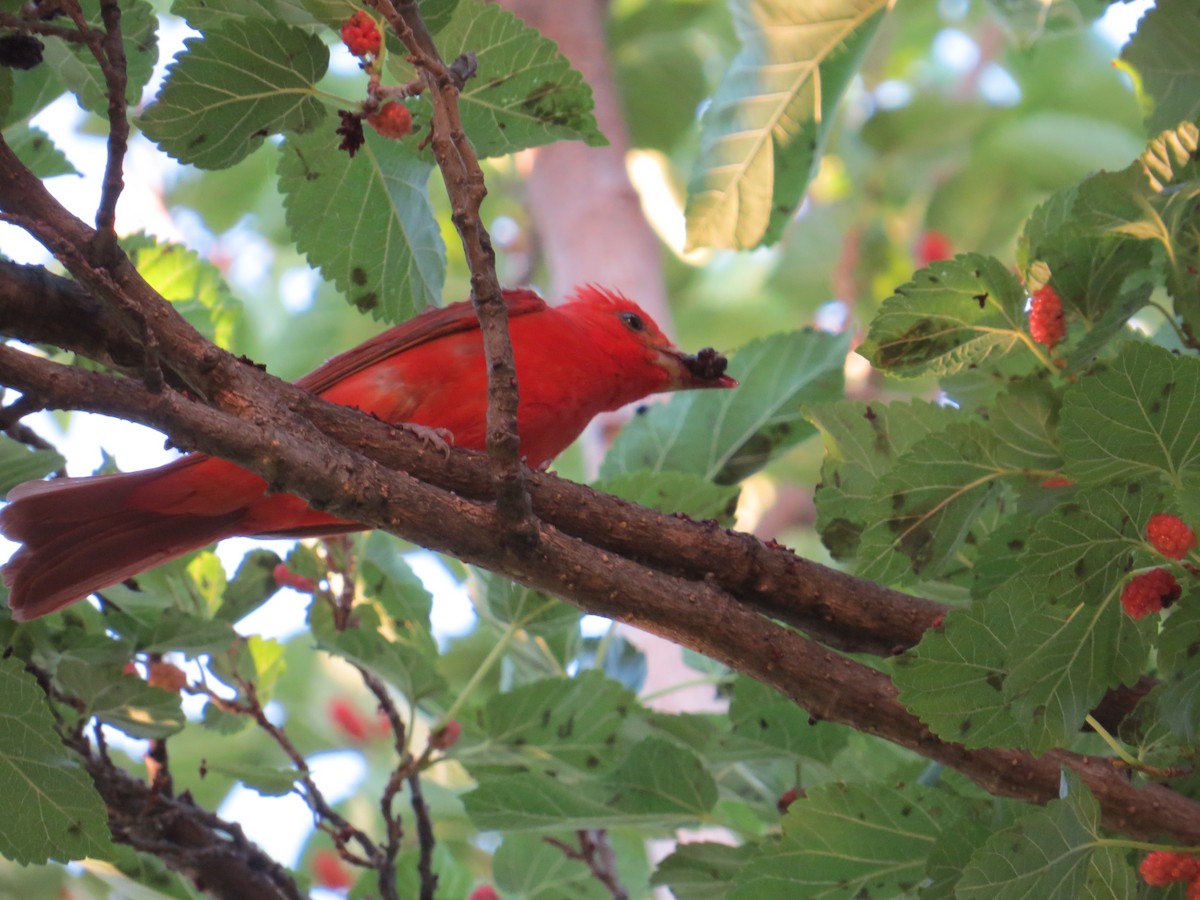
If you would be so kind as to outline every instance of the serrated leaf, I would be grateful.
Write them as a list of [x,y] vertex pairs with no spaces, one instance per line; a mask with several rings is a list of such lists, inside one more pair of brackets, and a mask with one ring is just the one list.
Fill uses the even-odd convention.
[[998,396],[986,415],[993,434],[997,440],[996,458],[998,463],[1013,469],[1025,469],[1044,472],[1055,472],[1062,466],[1062,455],[1057,438],[1057,423],[1060,401],[1059,395],[1046,379],[1020,380]]
[[644,824],[646,820],[622,813],[609,804],[607,792],[585,790],[579,785],[565,785],[547,774],[539,772],[509,774],[504,776],[482,779],[477,788],[463,796],[463,805],[473,824],[481,830],[561,830],[606,827],[624,824]]
[[[570,858],[561,848],[547,843],[543,835],[508,834],[492,858],[492,872],[497,887],[521,897],[555,900],[568,897],[584,900],[604,900],[612,896],[595,878],[590,868],[583,860]],[[577,840],[576,836],[563,834],[563,840],[569,844]]]
[[430,618],[433,606],[433,598],[402,556],[399,543],[385,533],[373,532],[366,539],[359,561],[359,571],[364,595],[379,604],[383,613],[406,628],[417,627],[427,632],[431,630]]
[[313,603],[309,610],[309,623],[319,648],[373,672],[414,703],[444,690],[445,682],[436,670],[436,646],[428,632],[418,625],[394,622],[382,623],[372,607],[362,604],[355,607],[356,626],[338,631],[334,626],[328,605]]
[[688,750],[660,738],[651,737],[636,745],[618,769],[606,775],[570,782],[556,776],[557,772],[524,772],[480,777],[478,788],[462,797],[470,819],[481,829],[528,830],[572,830],[582,828],[610,828],[622,825],[678,824],[700,818],[716,800],[716,787],[701,760]]
[[[158,20],[152,6],[144,0],[119,0],[121,31],[127,81],[124,98],[132,108],[140,104],[142,93],[152,74],[158,58],[157,35]],[[99,64],[86,44],[54,40],[45,41],[44,64],[54,70],[61,81],[75,94],[80,106],[87,111],[106,117],[108,108],[107,85]],[[100,10],[100,0],[81,0],[79,5],[89,26],[104,31]]]
[[293,135],[285,142],[279,170],[288,223],[297,245],[356,308],[390,322],[403,320],[440,301],[445,269],[445,249],[426,189],[432,164],[414,157],[400,143],[367,133],[365,144],[353,158],[338,149],[339,138],[331,128],[305,135]]
[[729,718],[735,736],[784,753],[831,762],[835,753],[845,746],[848,734],[846,730],[813,720],[804,709],[778,692],[744,676],[738,676],[733,682]]
[[1004,683],[1004,697],[1026,734],[1025,746],[1036,754],[1067,744],[1105,693],[1121,684],[1133,684],[1146,667],[1150,632],[1156,626],[1152,620],[1133,621],[1121,608],[1115,590],[1099,605],[1055,606],[1039,585],[1026,593],[1020,612],[1020,628],[1009,645],[1008,676]]
[[913,444],[930,433],[945,428],[960,415],[952,408],[918,400],[904,404],[884,404],[842,401],[811,405],[805,409],[805,416],[821,431],[827,450],[815,496],[818,515],[818,531],[835,559],[850,560],[856,552],[862,532],[870,521],[868,514],[880,480]]
[[274,578],[274,570],[281,562],[279,556],[272,551],[259,548],[251,551],[242,559],[234,576],[223,592],[220,605],[212,615],[216,621],[235,623],[257,609],[278,591],[279,587]]
[[1200,733],[1200,668],[1195,665],[1195,654],[1200,645],[1200,607],[1194,590],[1189,590],[1179,601],[1176,608],[1165,621],[1158,643],[1158,675],[1164,686],[1158,698],[1159,718],[1184,745],[1194,745]]
[[699,475],[686,472],[670,471],[655,473],[637,470],[594,482],[591,486],[597,490],[614,495],[665,513],[678,513],[697,519],[715,519],[730,525],[736,509],[740,489],[736,486],[714,484]]
[[18,159],[36,176],[43,179],[63,175],[80,175],[79,171],[74,167],[62,151],[57,148],[49,136],[43,130],[25,125],[16,125],[4,130],[4,139]]
[[[582,140],[595,147],[606,143],[594,119],[592,91],[553,42],[498,5],[477,0],[459,0],[447,24],[436,34],[436,44],[447,63],[464,53],[474,53],[478,66],[476,75],[465,84],[459,95],[459,109],[463,127],[479,157],[497,156],[561,140]],[[414,73],[402,54],[392,54],[389,66],[401,81],[412,80]],[[420,110],[419,118],[429,119],[426,99],[413,109]]]
[[[195,29],[202,31],[218,26],[232,18],[258,18],[300,27],[317,25],[317,20],[301,0],[175,0],[171,7],[172,14],[184,19]],[[344,3],[343,20],[351,15],[356,7],[349,3]]]
[[604,778],[604,784],[612,792],[609,803],[621,809],[639,815],[676,816],[687,819],[698,819],[711,810],[717,799],[717,786],[701,759],[690,750],[658,737],[649,737],[635,744],[619,767]]
[[313,129],[325,116],[325,108],[315,96],[315,85],[328,67],[328,50],[320,38],[294,27],[259,19],[226,19],[221,26],[209,30],[202,38],[190,38],[168,70],[168,77],[155,103],[148,107],[139,122],[146,135],[176,160],[206,169],[227,168],[250,154],[268,135],[282,131],[300,133]]
[[613,769],[624,751],[621,737],[628,715],[638,708],[633,693],[594,669],[570,679],[542,679],[491,698],[480,712],[479,725],[484,737],[474,742],[465,735],[456,756],[476,777],[493,767],[552,770],[567,784],[578,780],[580,773],[597,773]]
[[724,844],[704,842],[678,844],[674,852],[660,863],[651,880],[652,886],[667,886],[677,900],[724,900],[733,877],[754,857],[756,846],[750,843],[735,847]]
[[1200,360],[1174,355],[1162,348],[1143,342],[1130,342],[1106,369],[1080,381],[1065,392],[1059,428],[1068,477],[1081,482],[1151,478],[1164,479],[1178,487],[1185,472],[1200,467],[1200,434],[1195,425],[1200,412]]
[[969,253],[950,261],[938,262],[918,272],[883,303],[879,313],[871,323],[867,340],[856,350],[876,367],[901,377],[950,375],[1032,346],[1025,328],[1025,294],[1015,276],[997,259]]
[[733,0],[730,6],[742,47],[722,80],[703,119],[699,157],[688,187],[687,222],[688,246],[745,249],[777,241],[812,176],[838,102],[889,5],[885,0],[830,0],[817,4],[776,3],[765,0]]
[[137,617],[113,609],[110,613],[110,625],[114,632],[131,640],[140,652],[163,653],[176,650],[192,656],[205,653],[223,652],[233,645],[238,636],[228,622],[208,620],[173,608],[165,608],[156,615]]
[[848,346],[848,334],[835,336],[811,330],[778,335],[750,343],[733,355],[729,369],[741,384],[736,390],[677,393],[666,405],[655,405],[626,425],[606,456],[600,472],[603,479],[644,468],[653,473],[673,470],[693,473],[719,484],[733,484],[765,466],[774,456],[816,432],[804,418],[803,406],[842,394],[842,369]]
[[973,857],[958,884],[956,896],[965,900],[1023,900],[1036,896],[1042,900],[1072,900],[1083,895],[1084,885],[1096,874],[1100,879],[1120,868],[1130,871],[1121,847],[1099,847],[1099,805],[1075,775],[1067,774],[1068,793],[1064,799],[1052,801],[1042,810],[1023,817],[1011,827],[996,833]]
[[64,861],[86,857],[106,858],[111,852],[105,805],[79,762],[63,746],[54,732],[54,721],[34,677],[23,672],[23,663],[15,658],[5,658],[0,661],[0,794],[5,799],[6,815],[0,818],[0,855],[19,864],[41,864],[53,859]]
[[1004,587],[993,596],[948,614],[941,628],[927,631],[918,646],[895,661],[893,678],[899,690],[899,701],[940,737],[971,749],[989,746],[1015,746],[1023,735],[1003,691],[1008,646],[1018,631],[1017,611],[1012,599],[1023,595],[1019,586]]
[[0,496],[5,496],[13,487],[24,482],[41,478],[53,472],[63,469],[66,464],[66,459],[56,452],[45,450],[34,450],[19,442],[5,436],[0,436]]
[[1157,492],[1142,489],[1139,483],[1122,487],[1082,489],[1037,522],[1026,545],[1021,565],[1026,573],[1037,579],[1043,594],[1057,603],[1072,606],[1077,603],[1097,604],[1106,600],[1115,587],[1123,581],[1133,565],[1133,552],[1144,546],[1140,530],[1162,501]]
[[1180,121],[1195,121],[1200,115],[1200,65],[1194,50],[1200,40],[1200,9],[1188,0],[1159,0],[1142,17],[1132,38],[1121,53],[1121,61],[1137,69],[1144,95],[1148,130],[1157,131],[1174,126]]
[[777,898],[852,898],[864,896],[897,896],[915,888],[923,879],[924,863],[939,834],[945,799],[930,791],[913,788],[897,789],[878,784],[834,784],[818,786],[793,803],[783,823],[783,839],[765,844],[737,873],[728,895],[729,900],[773,900]]
[[101,668],[76,658],[63,658],[56,672],[56,679],[64,691],[82,701],[90,715],[134,737],[143,738],[164,738],[181,731],[186,723],[178,694],[151,686],[136,676],[122,674],[118,668]]
[[880,481],[866,517],[871,524],[863,531],[857,553],[857,574],[882,583],[897,583],[941,575],[967,536],[979,512],[1002,477],[1022,474],[1003,464],[994,434],[977,422],[961,422],[931,434],[914,444]]
[[144,234],[123,238],[121,243],[141,275],[155,290],[171,303],[191,325],[219,346],[228,349],[232,346],[236,330],[241,322],[243,311],[241,301],[235,298],[219,269],[194,251],[180,244],[159,243]]

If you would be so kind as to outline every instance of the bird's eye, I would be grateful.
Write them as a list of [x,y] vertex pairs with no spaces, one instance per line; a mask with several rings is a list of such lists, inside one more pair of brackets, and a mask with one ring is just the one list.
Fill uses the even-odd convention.
[[619,314],[620,319],[634,332],[642,332],[646,328],[644,320],[637,313],[625,311]]

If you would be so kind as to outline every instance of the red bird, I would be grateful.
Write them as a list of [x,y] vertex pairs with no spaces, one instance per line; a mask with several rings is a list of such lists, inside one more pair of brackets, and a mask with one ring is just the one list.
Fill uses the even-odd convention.
[[[349,530],[353,524],[313,510],[294,495],[268,494],[263,479],[229,462],[193,453],[164,466],[140,472],[24,483],[11,491],[0,517],[0,532],[23,545],[3,569],[13,618],[20,622],[54,612],[96,591],[198,548],[231,536],[313,536]],[[505,291],[520,392],[518,423],[522,454],[530,466],[541,467],[574,441],[594,416],[661,391],[735,387],[737,382],[724,374],[725,358],[708,349],[693,357],[680,352],[642,309],[618,293],[587,286],[571,301],[553,308],[529,290]],[[384,420],[447,430],[458,447],[484,449],[486,432],[487,378],[481,334],[472,306],[465,302],[423,313],[334,358],[296,383],[331,401],[355,407]]]

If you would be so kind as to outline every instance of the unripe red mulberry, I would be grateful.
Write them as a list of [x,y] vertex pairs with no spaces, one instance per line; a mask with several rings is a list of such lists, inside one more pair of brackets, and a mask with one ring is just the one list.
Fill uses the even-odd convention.
[[356,12],[341,26],[341,36],[343,41],[352,54],[360,58],[369,55],[378,55],[382,44],[382,36],[374,20],[367,14],[361,10]]
[[367,122],[381,135],[388,138],[399,139],[410,133],[412,128],[412,119],[411,114],[407,107],[402,103],[394,101],[388,101],[377,112],[367,116]]
[[1151,613],[1156,612],[1169,605],[1181,595],[1181,589],[1173,574],[1164,568],[1158,568],[1136,576],[1125,585],[1120,598],[1121,603],[1127,614],[1134,619],[1139,619]]
[[1182,559],[1196,544],[1196,538],[1191,528],[1178,517],[1170,514],[1160,513],[1152,515],[1146,526],[1146,536],[1151,545],[1162,555],[1171,559]]

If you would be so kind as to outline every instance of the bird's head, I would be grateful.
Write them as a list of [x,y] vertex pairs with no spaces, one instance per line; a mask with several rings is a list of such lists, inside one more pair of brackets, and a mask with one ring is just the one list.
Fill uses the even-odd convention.
[[587,322],[588,326],[603,342],[605,351],[621,365],[622,370],[631,374],[641,372],[654,383],[645,385],[644,393],[681,390],[737,387],[738,381],[725,374],[728,362],[725,356],[712,348],[705,348],[694,354],[684,353],[666,336],[655,322],[639,305],[618,292],[590,285],[580,288],[569,304],[573,313]]

